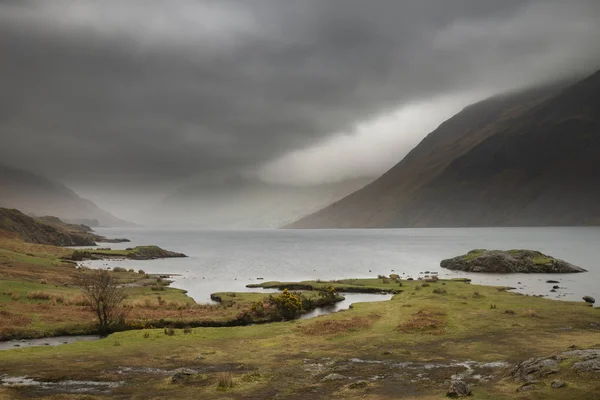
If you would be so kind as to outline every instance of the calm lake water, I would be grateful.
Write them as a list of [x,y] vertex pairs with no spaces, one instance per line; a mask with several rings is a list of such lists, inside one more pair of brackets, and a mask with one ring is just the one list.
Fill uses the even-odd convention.
[[[373,277],[395,273],[416,278],[424,271],[437,271],[441,278],[469,277],[476,283],[517,287],[518,292],[529,294],[541,294],[550,298],[581,301],[581,296],[590,295],[600,301],[600,227],[552,227],[548,228],[453,228],[358,230],[192,230],[135,228],[121,229],[97,229],[98,233],[110,237],[128,237],[133,243],[110,244],[105,247],[122,248],[138,245],[156,244],[166,249],[186,253],[190,258],[146,261],[96,261],[87,263],[95,267],[121,266],[144,270],[151,273],[181,274],[173,286],[185,289],[197,302],[208,302],[210,293],[221,291],[243,291],[248,283],[272,280],[340,279],[347,278]],[[444,270],[438,266],[442,259],[459,255],[476,248],[501,249],[525,248],[535,249],[585,268],[590,272],[577,274],[473,274]],[[544,282],[548,279],[559,280],[561,289],[551,294],[552,285]]]

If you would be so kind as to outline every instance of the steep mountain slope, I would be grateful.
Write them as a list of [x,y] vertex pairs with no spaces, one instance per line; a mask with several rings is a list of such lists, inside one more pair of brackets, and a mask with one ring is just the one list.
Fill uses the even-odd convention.
[[15,208],[32,215],[55,215],[64,221],[105,226],[122,226],[130,224],[97,207],[93,202],[80,197],[66,186],[30,172],[6,166],[0,164],[0,207]]
[[204,182],[188,186],[169,196],[151,214],[155,218],[149,223],[166,224],[183,224],[214,228],[276,228],[317,210],[370,183],[370,178],[357,178],[335,183],[307,186],[295,186],[266,183],[256,179],[235,177],[229,179],[210,182]]
[[511,226],[534,225],[579,225],[600,224],[600,190],[597,185],[600,169],[599,120],[600,72],[574,85],[556,85],[493,97],[465,108],[430,134],[397,165],[371,184],[324,209],[287,226],[293,228],[429,227],[438,226]]

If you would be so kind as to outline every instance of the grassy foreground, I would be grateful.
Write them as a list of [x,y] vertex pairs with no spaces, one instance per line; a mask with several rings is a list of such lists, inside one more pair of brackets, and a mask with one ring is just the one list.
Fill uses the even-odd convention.
[[[478,286],[459,281],[439,281],[425,284],[421,281],[402,281],[402,292],[385,302],[355,304],[350,310],[313,319],[242,327],[177,329],[167,334],[162,328],[118,333],[96,342],[84,342],[52,348],[26,348],[0,352],[0,375],[25,376],[49,382],[69,380],[114,382],[115,386],[107,390],[93,386],[73,394],[64,387],[0,387],[0,398],[27,398],[32,395],[55,399],[149,398],[164,399],[183,398],[222,399],[252,398],[261,399],[274,397],[295,399],[336,398],[345,399],[442,398],[452,377],[462,376],[473,385],[474,399],[597,399],[600,389],[599,372],[579,373],[559,372],[541,377],[539,390],[516,392],[521,384],[506,375],[508,368],[529,357],[549,355],[573,345],[583,348],[600,347],[600,311],[582,303],[562,302],[510,293],[501,288]],[[386,288],[392,282],[385,283],[380,279],[355,281],[365,286]],[[565,379],[567,387],[553,390],[549,384],[555,379]]]
[[[15,235],[0,231],[0,340],[95,333],[97,329],[96,320],[80,290],[75,286],[76,276],[90,271],[85,269],[78,269],[72,260],[73,254],[82,251],[67,248],[27,243]],[[116,268],[110,273],[117,283],[125,286],[127,297],[124,308],[127,325],[123,329],[138,329],[151,326],[218,325],[227,325],[236,319],[249,305],[240,300],[220,306],[196,304],[184,291],[168,287],[170,281],[139,271]],[[137,247],[127,252],[145,256],[158,254],[155,246]],[[111,251],[99,250],[97,255],[107,252],[112,255]]]

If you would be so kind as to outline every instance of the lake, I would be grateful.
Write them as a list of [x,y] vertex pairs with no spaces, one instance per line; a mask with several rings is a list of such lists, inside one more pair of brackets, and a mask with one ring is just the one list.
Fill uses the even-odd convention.
[[[581,301],[583,295],[595,297],[600,303],[600,267],[597,261],[600,255],[600,227],[496,228],[450,228],[347,230],[222,230],[158,229],[138,228],[123,228],[97,229],[97,233],[110,237],[128,237],[133,243],[113,244],[102,244],[101,247],[123,248],[139,245],[156,244],[166,249],[186,253],[190,258],[146,261],[94,261],[85,263],[95,267],[123,266],[129,268],[142,269],[150,273],[180,274],[173,286],[184,289],[198,302],[208,302],[210,293],[221,291],[243,291],[248,283],[273,280],[290,281],[313,279],[328,280],[332,279],[374,277],[394,273],[415,278],[423,271],[437,271],[441,278],[469,277],[474,283],[517,287],[516,291],[526,294],[539,294],[556,299]],[[585,268],[590,272],[576,274],[477,274],[444,270],[438,266],[441,260],[462,254],[476,248],[501,249],[535,249]],[[552,285],[545,282],[549,279],[557,280],[561,289],[551,294]]]

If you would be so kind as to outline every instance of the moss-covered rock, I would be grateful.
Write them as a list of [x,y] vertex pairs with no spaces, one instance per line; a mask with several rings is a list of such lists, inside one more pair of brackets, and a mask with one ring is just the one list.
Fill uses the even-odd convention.
[[509,251],[477,249],[471,251],[467,254],[449,259],[442,260],[440,264],[442,268],[471,272],[504,273],[569,273],[586,272],[586,270],[559,259],[546,255],[538,251],[528,250],[507,250]]

